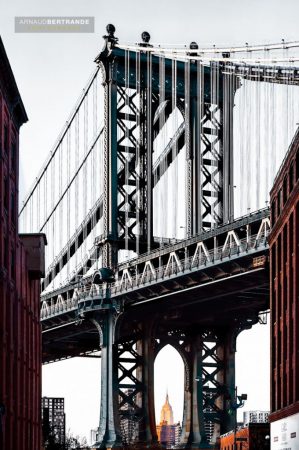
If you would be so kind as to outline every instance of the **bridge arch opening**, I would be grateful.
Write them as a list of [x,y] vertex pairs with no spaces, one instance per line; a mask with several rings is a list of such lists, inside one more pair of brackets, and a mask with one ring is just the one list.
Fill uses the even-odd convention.
[[[154,369],[155,411],[158,439],[162,442],[166,444],[166,448],[170,447],[165,440],[168,439],[175,439],[178,441],[181,431],[183,418],[184,396],[185,370],[185,366],[182,358],[178,351],[171,345],[167,344],[159,351],[156,357]],[[170,420],[174,423],[166,425],[173,425],[172,430],[162,427],[163,418],[167,422]],[[178,444],[176,442],[171,445]]]

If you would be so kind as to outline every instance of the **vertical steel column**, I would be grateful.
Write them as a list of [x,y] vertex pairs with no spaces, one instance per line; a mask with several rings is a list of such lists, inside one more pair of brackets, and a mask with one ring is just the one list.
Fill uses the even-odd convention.
[[104,181],[103,212],[104,242],[102,248],[103,267],[109,267],[115,269],[117,265],[117,170],[117,78],[117,58],[113,55],[112,51],[117,40],[114,36],[114,27],[109,30],[109,24],[107,28],[109,35],[105,37],[105,47],[95,61],[100,64],[103,75],[103,85],[105,90],[104,101]]
[[185,390],[184,415],[187,418],[190,413],[191,418],[190,429],[188,426],[188,421],[184,421],[181,445],[184,448],[188,447],[206,449],[214,448],[218,437],[233,428],[235,417],[235,411],[230,411],[231,401],[234,395],[235,383],[235,342],[236,336],[239,330],[232,329],[206,330],[192,337],[190,349],[191,370],[190,371],[192,379],[190,380],[191,396]]
[[147,171],[146,186],[146,197],[147,201],[146,210],[147,227],[146,231],[147,235],[147,251],[150,251],[152,247],[153,237],[153,185],[152,164],[153,142],[153,132],[152,105],[153,98],[152,93],[152,54],[148,52],[146,62],[146,84],[144,89],[146,93],[145,95],[146,103],[146,121],[145,119],[146,127],[146,131],[143,135],[145,139],[144,145],[146,154],[146,162],[145,167]]
[[204,377],[203,370],[203,350],[202,335],[197,335],[192,341],[192,379],[191,383],[192,389],[191,399],[192,397],[191,405],[192,411],[191,415],[192,419],[191,426],[190,444],[191,448],[208,448],[209,445],[206,439],[204,427],[203,400]]
[[117,448],[122,446],[118,410],[118,374],[117,355],[114,340],[115,333],[116,315],[114,308],[112,306],[104,311],[97,315],[91,320],[97,328],[100,335],[101,357],[101,396],[100,417],[98,438],[94,448]]
[[191,69],[192,75],[190,79],[189,95],[188,102],[190,106],[188,117],[185,117],[186,123],[187,167],[187,181],[188,185],[187,189],[188,193],[187,202],[188,202],[187,221],[187,237],[202,232],[202,212],[201,203],[202,199],[201,178],[201,166],[202,162],[201,157],[201,121],[203,105],[203,96],[204,84],[203,67],[200,62],[191,61]]
[[224,73],[222,79],[223,87],[221,115],[221,119],[223,130],[222,150],[223,156],[223,222],[226,223],[232,221],[234,217],[234,199],[233,176],[233,119],[234,97],[236,89],[236,81],[233,73]]
[[215,227],[223,222],[223,164],[222,145],[223,133],[221,121],[221,103],[222,103],[219,79],[221,73],[218,66],[211,62],[208,77],[204,77],[204,85],[203,108],[201,118],[201,135],[200,150],[201,172],[201,210],[202,230],[208,230]]
[[179,447],[183,448],[187,447],[191,437],[192,423],[192,395],[193,385],[190,378],[193,380],[193,374],[191,369],[191,365],[189,360],[185,359],[184,362],[184,404],[183,409],[184,407],[183,413],[182,430]]
[[102,242],[103,250],[103,266],[117,268],[117,250],[123,248],[137,252],[151,249],[153,239],[152,214],[152,134],[152,70],[151,55],[146,52],[137,55],[133,52],[127,52],[115,46],[118,40],[114,36],[114,27],[110,25],[112,29],[109,35],[105,37],[106,42],[103,50],[96,59],[102,70],[104,78],[105,101],[104,185],[103,213],[104,233]]
[[228,329],[221,334],[221,344],[217,350],[217,355],[219,359],[223,361],[223,370],[218,372],[217,379],[219,386],[223,386],[222,395],[216,399],[216,405],[222,412],[221,422],[218,426],[214,428],[214,435],[212,441],[214,444],[221,433],[223,434],[233,429],[236,418],[236,410],[231,409],[231,401],[234,397],[235,393],[235,363],[236,341],[238,332],[234,329]]
[[139,442],[147,446],[157,442],[157,438],[154,403],[154,369],[155,349],[155,345],[152,333],[153,324],[143,322],[143,329],[142,340],[138,341],[137,348],[138,353],[142,355],[143,364],[137,372],[137,377],[142,384],[143,389],[139,396],[139,405],[143,412],[139,428]]

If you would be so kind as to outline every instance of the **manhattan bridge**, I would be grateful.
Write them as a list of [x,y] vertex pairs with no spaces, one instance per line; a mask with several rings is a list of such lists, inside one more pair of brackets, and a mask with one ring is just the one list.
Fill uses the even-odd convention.
[[42,283],[41,312],[44,364],[101,350],[101,395],[99,433],[94,448],[119,447],[136,443],[150,446],[157,442],[154,397],[154,359],[165,345],[171,344],[181,356],[184,364],[184,408],[180,448],[212,448],[218,436],[234,428],[235,416],[232,407],[235,391],[235,353],[237,335],[263,319],[263,312],[269,310],[269,264],[267,236],[270,230],[269,195],[276,173],[291,142],[299,119],[299,73],[298,42],[226,48],[200,48],[197,43],[176,47],[152,44],[149,33],[143,32],[141,43],[121,44],[115,34],[114,25],[108,25],[103,49],[95,59],[96,67],[20,210],[20,231],[45,233],[48,241],[46,252],[46,274]]

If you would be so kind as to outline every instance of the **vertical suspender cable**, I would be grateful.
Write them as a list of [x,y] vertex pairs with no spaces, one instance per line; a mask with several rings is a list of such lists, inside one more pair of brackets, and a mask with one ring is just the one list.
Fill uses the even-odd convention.
[[130,156],[128,143],[129,137],[129,129],[131,125],[129,114],[130,108],[130,52],[126,50],[125,53],[125,87],[124,91],[125,111],[125,123],[124,127],[125,139],[125,151],[123,155],[123,161],[125,174],[124,193],[125,198],[124,199],[125,210],[124,214],[125,218],[124,223],[126,257],[130,256],[128,255],[129,246],[129,210],[130,206],[129,201],[129,162]]
[[[71,154],[71,128],[69,127],[66,138],[67,142],[67,173],[66,175],[67,185],[69,185],[70,179],[70,174]],[[67,191],[67,242],[69,242],[70,238],[70,222],[71,218],[70,216],[71,212],[70,201],[70,186]],[[70,265],[68,261],[67,266],[67,277],[69,277],[69,271]],[[68,260],[69,258],[70,252],[70,248],[68,248],[67,250],[68,256]]]
[[[202,208],[201,204],[202,200],[202,190],[201,186],[202,178],[202,160],[201,156],[202,148],[202,121],[204,110],[204,67],[202,61],[197,61],[197,128],[197,133],[196,137],[197,143],[196,147],[198,152],[196,159],[197,163],[197,167],[195,173],[197,174],[198,180],[195,180],[195,185],[197,188],[198,192],[195,193],[196,199],[197,204],[195,209],[198,213],[198,230],[192,230],[198,232],[202,232]],[[186,226],[186,233],[189,233],[189,231]],[[188,182],[188,180],[185,181]]]
[[[136,224],[135,228],[136,244],[135,250],[138,256],[140,249],[140,235],[143,240],[145,238],[144,231],[144,217],[141,225],[140,220],[140,210],[142,209],[145,214],[144,208],[144,197],[143,193],[146,186],[143,187],[141,192],[140,179],[144,179],[145,173],[144,161],[145,155],[145,135],[146,131],[145,116],[145,110],[144,112],[146,98],[145,97],[145,88],[144,83],[141,89],[141,79],[140,56],[139,51],[136,55],[135,77],[136,103],[136,110],[135,114],[136,126],[136,160],[135,164],[136,180],[136,192],[134,201],[136,212]],[[142,148],[142,156],[140,150],[141,146]],[[143,118],[141,123],[141,114]]]
[[261,176],[260,169],[265,167],[263,163],[261,167],[260,140],[261,127],[260,120],[260,112],[261,80],[259,74],[257,81],[254,83],[255,87],[255,119],[256,123],[255,132],[256,139],[255,140],[256,147],[255,158],[256,159],[255,164],[255,174],[256,174],[254,178],[256,186],[255,193],[255,201],[254,210],[260,208],[260,198],[261,180]]
[[[191,97],[190,94],[190,62],[189,60],[184,63],[184,93],[185,109],[184,113],[185,127],[185,150],[186,154],[185,161],[186,162],[185,171],[186,182],[185,187],[185,198],[187,211],[186,212],[186,235],[190,234],[192,229],[192,223],[193,219],[192,214],[192,189],[193,191],[192,181],[194,156],[192,153],[193,138],[192,137],[194,123],[191,123],[190,106]],[[194,117],[194,111],[193,114]]]
[[[85,94],[84,105],[84,156],[86,155],[88,148],[88,93]],[[86,217],[87,213],[87,162],[85,161],[83,168],[83,217]],[[82,245],[82,250],[81,255],[82,261],[85,257],[87,249],[86,234],[86,227],[84,227],[84,233],[83,235],[84,245]],[[85,272],[83,269],[83,274],[84,276]]]

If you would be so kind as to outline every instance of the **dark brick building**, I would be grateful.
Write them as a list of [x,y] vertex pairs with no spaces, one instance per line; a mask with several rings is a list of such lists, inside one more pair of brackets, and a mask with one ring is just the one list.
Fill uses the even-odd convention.
[[[296,134],[275,180],[270,196],[272,229],[269,241],[270,246],[271,320],[271,413],[270,417],[271,425],[271,430],[286,428],[283,439],[288,439],[292,433],[294,439],[298,439],[299,446],[299,314],[299,129]],[[288,422],[298,422],[298,431],[292,431],[288,426]],[[270,437],[277,440],[271,443],[275,446],[279,441],[278,430]],[[284,425],[279,422],[275,427],[274,423],[283,420]],[[288,441],[284,440],[283,444]]]
[[44,254],[45,236],[40,234],[32,235],[18,235],[18,171],[19,149],[19,127],[28,120],[3,44],[0,38],[0,450],[40,450],[41,435],[41,411],[40,407],[41,391],[41,339],[39,313],[40,278],[44,270]]

